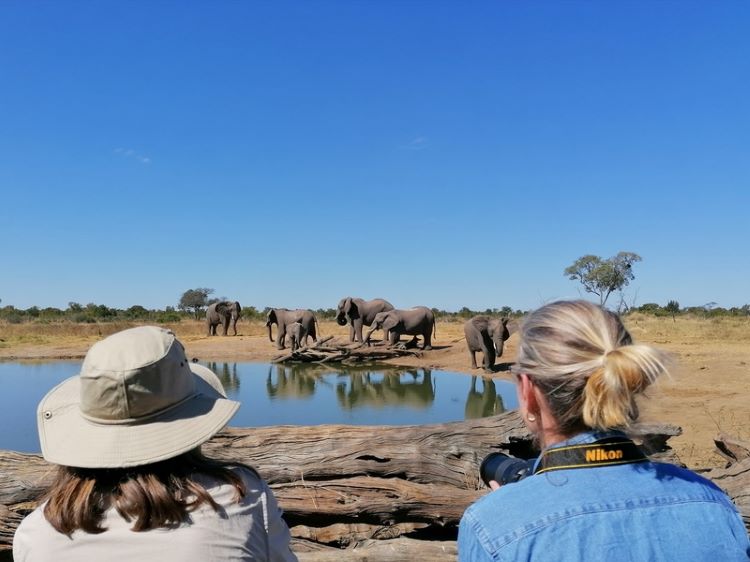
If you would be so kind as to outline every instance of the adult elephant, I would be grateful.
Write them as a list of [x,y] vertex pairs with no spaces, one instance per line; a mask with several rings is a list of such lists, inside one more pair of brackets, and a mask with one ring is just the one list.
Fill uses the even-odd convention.
[[239,302],[235,301],[219,301],[209,305],[206,315],[206,321],[208,332],[208,336],[213,336],[217,335],[217,325],[223,324],[224,336],[228,335],[228,330],[230,323],[233,329],[233,335],[237,335],[236,325],[241,313],[241,307]]
[[422,336],[423,340],[422,350],[431,350],[431,339],[435,332],[435,321],[433,312],[429,307],[419,306],[406,310],[394,309],[376,314],[371,327],[365,338],[365,342],[369,343],[370,336],[376,329],[383,329],[387,336],[388,345],[395,345],[399,340],[401,335]]
[[493,318],[482,315],[471,317],[464,325],[465,337],[473,369],[477,368],[475,353],[479,351],[483,352],[483,367],[485,371],[493,371],[496,357],[502,356],[504,348],[504,342],[511,336],[507,327],[508,318]]
[[350,341],[356,341],[363,342],[363,336],[362,334],[363,326],[371,326],[376,314],[394,309],[393,305],[384,299],[375,299],[368,301],[358,298],[346,297],[338,303],[336,320],[339,325],[344,326],[348,323],[350,326]]
[[269,340],[274,343],[272,332],[272,325],[277,323],[278,329],[276,344],[277,349],[284,349],[285,339],[288,330],[291,325],[296,322],[300,323],[302,327],[300,344],[306,345],[308,336],[312,337],[314,342],[318,341],[316,329],[316,325],[317,321],[313,312],[309,310],[301,309],[292,310],[280,308],[272,308],[267,313],[267,324]]

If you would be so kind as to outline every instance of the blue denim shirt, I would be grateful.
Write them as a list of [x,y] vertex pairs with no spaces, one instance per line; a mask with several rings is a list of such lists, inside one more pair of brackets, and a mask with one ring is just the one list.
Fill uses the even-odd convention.
[[[579,560],[634,561],[726,561],[747,560],[750,555],[748,536],[740,516],[729,498],[711,482],[688,470],[664,463],[643,462],[631,464],[581,469],[565,469],[534,475],[515,483],[508,484],[480,499],[467,509],[460,522],[458,543],[459,561]],[[586,443],[622,433],[582,433],[558,446]]]

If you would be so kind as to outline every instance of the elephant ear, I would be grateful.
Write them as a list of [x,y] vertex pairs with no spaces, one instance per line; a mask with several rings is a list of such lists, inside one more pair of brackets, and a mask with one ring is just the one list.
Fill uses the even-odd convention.
[[225,301],[221,301],[214,304],[217,312],[222,313],[226,312],[228,308],[228,303]]
[[351,297],[349,297],[346,304],[345,309],[347,315],[350,319],[359,318],[359,312],[357,304]]
[[392,330],[400,324],[400,320],[392,315],[388,314],[384,319],[382,325],[383,329],[388,331]]

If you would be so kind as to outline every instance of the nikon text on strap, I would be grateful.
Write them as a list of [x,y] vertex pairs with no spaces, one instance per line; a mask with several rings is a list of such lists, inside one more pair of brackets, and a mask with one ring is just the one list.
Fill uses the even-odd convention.
[[533,474],[538,474],[555,470],[587,468],[644,462],[649,460],[633,441],[623,437],[612,437],[585,444],[573,445],[549,449],[544,452]]

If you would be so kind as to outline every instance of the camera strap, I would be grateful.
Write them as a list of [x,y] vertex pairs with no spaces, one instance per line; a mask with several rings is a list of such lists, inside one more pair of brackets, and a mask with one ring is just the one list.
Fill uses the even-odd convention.
[[534,474],[538,474],[556,470],[569,469],[588,468],[645,462],[649,459],[632,440],[622,437],[610,437],[590,443],[553,448],[546,450],[542,455]]

